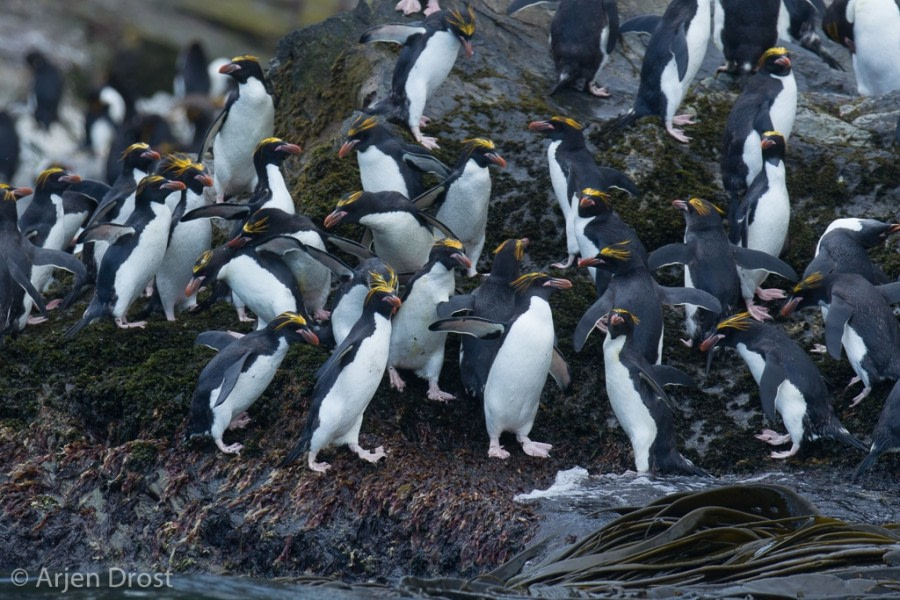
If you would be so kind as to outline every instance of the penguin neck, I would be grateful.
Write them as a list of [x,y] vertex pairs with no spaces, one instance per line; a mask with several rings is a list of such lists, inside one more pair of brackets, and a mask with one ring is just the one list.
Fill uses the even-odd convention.
[[202,187],[198,192],[191,189],[186,190],[186,211],[205,206],[203,195]]
[[766,176],[769,183],[769,187],[771,188],[773,184],[784,184],[785,180],[785,170],[783,161],[778,157],[774,157],[772,158],[766,159],[764,163]]
[[607,361],[611,359],[618,360],[624,347],[627,337],[624,335],[620,335],[613,338],[608,332],[603,344],[604,360]]
[[569,152],[582,149],[587,149],[586,143],[582,135],[568,135],[558,140],[553,141],[558,142],[557,151]]

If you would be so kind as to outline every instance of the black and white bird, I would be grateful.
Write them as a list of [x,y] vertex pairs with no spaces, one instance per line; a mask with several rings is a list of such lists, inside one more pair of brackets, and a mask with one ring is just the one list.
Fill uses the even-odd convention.
[[374,272],[371,277],[372,283],[366,296],[362,314],[346,337],[335,349],[316,374],[317,378],[305,426],[298,442],[280,465],[286,466],[308,451],[307,464],[311,470],[322,473],[330,468],[330,464],[317,461],[318,453],[329,445],[346,445],[363,460],[374,463],[387,456],[381,445],[371,452],[359,446],[359,435],[365,410],[375,393],[386,369],[389,353],[392,327],[391,322],[392,315],[402,304],[396,293],[398,281],[392,269],[387,280]]
[[263,70],[256,57],[245,55],[234,58],[220,68],[219,72],[228,75],[238,82],[237,88],[231,92],[224,108],[210,127],[205,141],[198,156],[198,162],[203,162],[207,150],[211,147],[214,159],[213,170],[217,201],[221,202],[232,196],[252,192],[258,182],[252,156],[260,141],[273,135],[274,127],[275,100],[269,89]]
[[268,323],[264,328],[242,336],[228,332],[206,332],[198,336],[197,343],[213,347],[218,353],[204,368],[200,375],[192,399],[186,434],[187,438],[202,435],[211,436],[219,450],[227,454],[239,454],[243,447],[240,443],[226,445],[223,440],[224,430],[243,428],[251,421],[247,411],[264,392],[273,379],[291,344],[299,341],[318,346],[318,339],[303,316],[286,311]]
[[45,130],[49,129],[52,123],[59,121],[59,108],[63,94],[64,80],[61,72],[41,51],[33,50],[27,54],[26,61],[33,74],[33,80],[30,99],[35,121]]
[[422,173],[433,173],[442,180],[450,176],[450,169],[421,146],[408,143],[393,132],[389,126],[379,122],[376,116],[361,115],[349,127],[346,138],[339,149],[338,156],[344,158],[355,149],[360,173],[362,189],[368,192],[395,191],[411,199],[418,197],[425,189],[422,178]]
[[887,452],[895,452],[900,450],[900,380],[893,387],[886,400],[883,408],[872,434],[872,442],[869,449],[869,453],[858,466],[853,476],[853,481],[856,482],[866,471],[872,467],[880,456]]
[[510,284],[517,294],[514,313],[507,321],[501,322],[490,318],[466,316],[442,319],[429,326],[433,331],[449,331],[484,338],[500,338],[499,345],[491,359],[483,394],[485,418],[489,442],[488,457],[507,459],[511,454],[500,445],[500,437],[503,432],[514,433],[524,452],[531,456],[547,458],[552,444],[533,441],[529,437],[539,406],[541,394],[548,375],[552,376],[561,389],[567,389],[571,380],[566,362],[555,346],[555,335],[552,312],[548,300],[555,290],[572,288],[568,279],[553,278],[543,273],[529,273],[519,277]]
[[460,47],[464,47],[467,57],[473,56],[471,39],[475,32],[475,14],[470,6],[464,10],[442,10],[431,14],[421,23],[412,25],[392,24],[377,26],[366,31],[360,39],[361,43],[386,41],[401,44],[402,48],[393,73],[390,96],[367,107],[364,111],[370,114],[384,114],[390,121],[405,125],[412,134],[416,142],[429,149],[438,148],[436,138],[422,136],[421,129],[430,119],[424,116],[425,106],[429,98],[447,77],[455,62]]
[[900,232],[900,223],[887,223],[873,219],[853,218],[840,218],[831,222],[817,243],[815,255],[804,272],[804,277],[816,272],[826,275],[833,272],[852,273],[860,275],[876,286],[889,283],[889,278],[878,265],[874,264],[868,254],[867,250],[882,244],[892,235]]
[[756,438],[776,446],[791,442],[790,450],[771,452],[771,458],[782,459],[795,455],[799,450],[803,441],[823,437],[837,440],[863,451],[867,450],[866,446],[848,432],[835,415],[828,390],[818,369],[810,358],[781,328],[757,321],[746,311],[718,322],[714,332],[700,346],[704,352],[718,345],[734,347],[745,362],[758,386],[763,411],[769,421],[774,423],[776,413],[780,414],[788,434],[779,434],[772,430],[764,429]]
[[[619,20],[616,0],[558,0],[558,8],[550,25],[550,48],[557,74],[557,82],[550,91],[551,95],[563,87],[570,85],[599,97],[609,97],[609,91],[597,83],[600,72],[608,62],[619,38]],[[507,14],[511,15],[531,5],[548,2],[553,0],[514,0],[507,10]]]
[[0,110],[0,181],[7,182],[13,181],[19,167],[19,160],[21,152],[20,143],[20,139],[16,130],[15,123],[13,119],[8,112],[4,110]]
[[341,344],[361,315],[369,289],[374,285],[377,277],[389,281],[392,270],[384,261],[377,257],[372,257],[361,261],[355,269],[351,278],[343,282],[335,294],[331,314],[331,332],[336,346]]
[[445,401],[454,399],[453,394],[440,390],[439,380],[444,361],[444,355],[447,333],[429,330],[429,325],[437,319],[437,305],[447,301],[454,292],[456,270],[471,268],[472,261],[467,257],[462,242],[445,237],[434,244],[427,263],[409,280],[401,297],[402,304],[393,319],[388,372],[392,388],[402,392],[407,387],[397,369],[411,370],[429,384],[427,395],[430,400]]

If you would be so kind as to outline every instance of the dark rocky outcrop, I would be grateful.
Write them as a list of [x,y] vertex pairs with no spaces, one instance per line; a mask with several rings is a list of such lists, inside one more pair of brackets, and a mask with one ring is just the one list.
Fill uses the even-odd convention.
[[[334,469],[320,477],[303,468],[275,469],[301,429],[323,349],[304,347],[292,350],[270,388],[251,410],[253,421],[246,430],[225,434],[246,447],[240,457],[223,457],[211,443],[182,444],[184,424],[197,375],[212,353],[192,345],[198,331],[237,327],[232,309],[224,306],[171,323],[152,321],[146,330],[119,331],[107,323],[92,326],[71,342],[61,334],[83,312],[83,303],[5,343],[0,358],[0,569],[26,565],[89,568],[103,565],[274,576],[313,573],[354,579],[395,578],[402,574],[476,574],[505,560],[529,543],[539,518],[533,507],[512,502],[513,494],[550,484],[556,471],[579,464],[594,472],[623,471],[632,465],[627,439],[615,425],[604,391],[599,338],[575,355],[571,332],[593,295],[585,273],[571,272],[575,288],[553,298],[560,348],[570,361],[575,385],[566,396],[547,384],[533,437],[555,444],[551,460],[525,457],[509,438],[510,460],[488,459],[481,406],[464,398],[443,405],[425,400],[426,384],[410,376],[406,394],[390,391],[385,379],[362,425],[364,446],[385,445],[389,457],[376,466],[363,463],[344,450],[328,451]],[[452,164],[463,139],[478,136],[494,139],[510,168],[496,174],[487,249],[509,237],[529,236],[528,267],[542,270],[563,256],[562,220],[551,201],[544,143],[525,129],[530,120],[566,113],[585,124],[599,163],[626,170],[644,192],[640,199],[617,198],[616,208],[651,249],[681,239],[683,222],[669,201],[692,194],[722,201],[717,164],[722,125],[736,93],[727,80],[710,77],[720,58],[713,47],[685,107],[699,116],[690,146],[678,145],[650,118],[613,140],[601,139],[600,121],[627,109],[636,88],[642,43],[634,37],[612,60],[605,77],[614,98],[606,102],[570,92],[547,98],[553,68],[546,47],[546,13],[527,17],[538,25],[504,16],[502,0],[473,0],[478,20],[474,60],[460,60],[425,112],[435,120],[425,133],[439,137],[441,158]],[[899,95],[863,100],[852,96],[852,75],[832,71],[799,49],[795,61],[803,99],[786,161],[794,210],[787,261],[802,272],[826,223],[837,216],[860,215],[896,220],[900,190],[900,163],[890,143]],[[284,37],[269,71],[280,97],[276,134],[305,148],[300,164],[289,164],[289,182],[300,210],[321,221],[342,194],[360,187],[354,160],[337,158],[340,133],[354,110],[386,92],[397,50],[387,45],[358,46],[358,35],[368,26],[396,19],[391,2],[379,1]],[[806,443],[798,458],[775,464],[751,434],[764,425],[754,382],[738,358],[729,354],[699,390],[676,393],[678,427],[686,455],[711,473],[753,474],[773,469],[841,480],[860,458],[829,442]],[[700,357],[676,343],[681,318],[668,313],[665,360],[702,378]],[[841,415],[849,430],[867,439],[888,388],[882,385],[854,412]],[[850,397],[841,391],[853,373],[847,363],[815,357],[835,391],[835,408],[846,412]],[[899,460],[886,455],[863,485],[874,490],[895,489]],[[817,314],[783,323],[807,347],[823,334]],[[897,245],[878,248],[873,255],[894,278],[900,273]],[[459,393],[456,351],[448,352],[443,378],[447,390]],[[625,16],[639,12],[632,3],[620,2]],[[660,276],[670,284],[679,280],[674,271]]]

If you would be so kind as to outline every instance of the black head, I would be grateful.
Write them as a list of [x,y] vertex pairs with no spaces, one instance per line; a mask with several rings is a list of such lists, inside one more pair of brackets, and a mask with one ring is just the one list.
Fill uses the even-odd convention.
[[255,168],[259,171],[265,170],[266,166],[271,164],[281,166],[285,159],[302,152],[301,146],[286,142],[279,138],[271,137],[263,139],[259,142],[254,152],[253,157]]
[[346,156],[355,149],[364,150],[373,144],[392,135],[389,129],[384,125],[374,116],[361,115],[353,122],[348,130],[346,139],[339,150],[338,155],[341,159]]
[[469,6],[465,6],[465,10],[458,10],[460,9],[440,11],[440,18],[446,26],[447,29],[457,36],[464,48],[467,57],[472,57],[474,53],[471,42],[471,39],[475,32],[476,26],[474,10]]
[[193,161],[190,157],[182,154],[169,154],[158,164],[157,173],[161,176],[183,183],[188,189],[197,194],[203,194],[203,187],[213,187],[212,177],[207,173],[204,165]]
[[4,183],[0,183],[0,228],[7,229],[18,230],[18,216],[16,206],[16,201],[21,198],[34,193],[30,188],[14,188]]
[[828,302],[828,287],[829,279],[820,272],[816,271],[806,276],[793,287],[791,294],[785,302],[780,311],[781,316],[787,316],[794,312],[795,310],[817,305],[821,302]]
[[496,150],[495,144],[490,140],[482,138],[473,138],[464,140],[463,154],[460,162],[464,164],[467,160],[474,160],[480,167],[486,167],[493,164],[505,169],[507,163],[503,158]]
[[402,194],[395,192],[371,192],[357,191],[345,195],[337,202],[335,210],[323,219],[326,228],[331,228],[341,222],[348,223],[358,223],[360,219],[369,214],[393,210],[415,212],[415,206]]
[[640,320],[636,315],[624,308],[613,308],[605,317],[605,325],[609,336],[613,339],[622,336],[631,336],[636,326],[640,325]]
[[267,324],[266,330],[286,339],[290,342],[303,341],[312,345],[319,345],[319,340],[316,334],[311,330],[307,321],[303,316],[293,312],[283,312]]
[[545,273],[539,272],[533,272],[522,275],[510,283],[510,286],[514,288],[517,294],[523,296],[533,296],[535,295],[547,298],[555,291],[561,289],[568,289],[572,287],[571,283],[568,279],[558,278],[554,278]]
[[609,194],[598,189],[589,187],[581,190],[581,196],[579,201],[578,212],[579,216],[583,218],[588,218],[597,216],[607,214],[611,211],[611,199]]
[[789,75],[791,71],[791,62],[788,50],[782,47],[773,47],[765,51],[760,58],[758,64],[758,69],[775,76],[782,77]]
[[700,350],[704,352],[708,351],[717,345],[730,346],[734,346],[742,340],[751,336],[756,329],[763,325],[752,318],[749,312],[742,312],[722,320],[715,326],[715,330],[700,344]]
[[850,22],[847,16],[847,6],[850,0],[836,0],[828,6],[822,19],[822,28],[829,39],[848,48],[852,53],[855,52],[854,29],[854,24]]
[[141,203],[148,202],[164,203],[171,193],[186,189],[186,185],[180,181],[168,179],[158,175],[150,175],[142,179],[138,184],[136,190],[136,201]]
[[197,291],[204,282],[211,282],[216,280],[218,273],[222,266],[234,256],[235,250],[227,245],[223,245],[213,250],[207,250],[200,255],[192,268],[192,278],[186,287],[185,292],[186,296],[190,296],[196,293]]
[[472,266],[472,262],[465,254],[465,250],[463,244],[458,240],[451,238],[444,238],[434,243],[429,255],[429,263],[439,263],[445,266],[449,270],[457,269],[462,270],[468,269]]
[[532,131],[543,133],[553,140],[569,141],[575,141],[580,140],[583,144],[583,126],[570,117],[554,116],[547,120],[531,122],[527,127]]
[[219,72],[230,76],[241,84],[245,83],[252,77],[257,79],[262,82],[265,82],[265,77],[261,66],[258,60],[255,56],[247,55],[243,55],[234,58],[228,63],[219,68]]
[[35,72],[44,69],[50,65],[50,63],[45,55],[39,51],[33,50],[27,54],[25,59],[30,68]]
[[364,304],[364,308],[386,316],[392,316],[401,305],[402,301],[397,294],[399,282],[397,275],[391,267],[387,266],[387,275],[373,271],[368,274],[369,284],[369,289]]
[[778,162],[783,161],[786,147],[786,142],[784,137],[780,132],[774,131],[768,131],[763,134],[761,141],[763,160],[777,165]]
[[631,251],[631,245],[630,240],[625,240],[609,245],[600,250],[594,257],[579,258],[578,267],[593,267],[607,271],[614,274],[626,272],[634,265],[636,260],[634,252]]
[[128,170],[138,169],[146,173],[151,172],[153,164],[160,159],[160,154],[149,147],[148,143],[140,142],[131,145],[124,151],[121,158],[123,165],[123,169]]
[[508,239],[504,241],[493,251],[494,257],[491,268],[491,276],[511,281],[516,278],[521,274],[521,263],[524,257],[525,248],[529,245],[528,237],[519,239]]
[[711,229],[722,229],[722,215],[724,215],[724,211],[716,205],[706,200],[694,197],[686,201],[678,199],[673,201],[672,205],[679,210],[683,211],[687,227],[694,230]]
[[829,236],[836,235],[845,236],[855,241],[866,248],[871,248],[881,244],[890,236],[900,232],[900,223],[887,223],[873,219],[849,218],[843,218],[832,221],[823,237],[823,242]]
[[48,194],[60,194],[67,189],[70,185],[81,181],[81,177],[61,167],[51,167],[40,173],[36,179],[35,188],[35,193]]

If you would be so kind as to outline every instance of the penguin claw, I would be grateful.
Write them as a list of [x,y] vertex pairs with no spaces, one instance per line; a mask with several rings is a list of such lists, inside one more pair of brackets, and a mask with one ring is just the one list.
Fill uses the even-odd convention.
[[406,385],[404,381],[400,376],[396,369],[392,367],[388,367],[388,371],[390,384],[392,388],[400,392],[404,392]]
[[419,123],[419,127],[422,128],[426,127],[431,121],[432,120],[428,117],[424,115],[423,114],[420,118]]
[[692,138],[689,137],[684,134],[683,130],[675,128],[669,125],[665,128],[669,134],[678,141],[686,144],[689,143]]
[[588,89],[591,94],[597,97],[603,98],[607,98],[611,95],[606,87],[601,87],[592,82],[589,86]]
[[138,328],[144,329],[146,325],[147,321],[129,322],[123,317],[120,318],[116,318],[115,322],[118,327],[123,329]]
[[324,473],[332,467],[329,463],[321,462],[316,462],[313,460],[309,460],[308,465],[311,470],[318,473]]
[[692,339],[681,339],[680,337],[679,341],[686,347],[689,348],[693,348],[694,340]]
[[48,302],[46,303],[45,307],[48,311],[56,309],[62,303],[62,299],[55,299]]
[[495,444],[492,443],[489,448],[488,457],[499,458],[504,460],[509,459],[510,453],[503,448],[499,443]]
[[233,418],[227,427],[227,429],[240,429],[245,427],[249,424],[251,420],[249,416],[245,411],[239,415]]
[[[792,440],[790,434],[779,434],[773,430],[763,429],[761,433],[754,436],[754,437],[771,445],[781,445]],[[795,449],[794,453],[796,453]]]
[[429,389],[427,395],[428,399],[438,401],[444,402],[455,399],[454,395],[443,391],[439,389],[437,382],[431,382],[429,385]]
[[786,298],[786,294],[783,290],[776,288],[770,288],[764,289],[758,286],[755,293],[757,297],[764,301],[767,301]]
[[757,321],[761,321],[771,320],[772,318],[767,309],[764,307],[759,306],[748,300],[746,304],[749,314]]
[[678,125],[689,125],[696,124],[692,116],[688,114],[678,115],[674,116],[672,120],[673,124]]
[[827,349],[825,345],[816,343],[813,346],[810,350],[811,353],[821,354],[825,354],[827,353]]
[[784,451],[778,451],[770,453],[770,457],[774,459],[785,459],[795,455],[798,451],[800,446],[796,445],[791,447],[791,449]]
[[331,312],[321,308],[314,311],[314,318],[319,321],[329,320],[331,316]]
[[227,446],[220,440],[216,440],[216,444],[219,449],[224,453],[229,454],[240,455],[240,451],[243,449],[243,445],[238,443],[232,444]]
[[419,144],[425,148],[431,150],[435,149],[439,149],[436,137],[420,136],[418,140]]
[[400,0],[395,7],[395,11],[402,11],[404,15],[409,15],[417,12],[422,9],[419,0]]
[[530,439],[526,438],[524,440],[520,440],[523,451],[529,456],[545,458],[549,457],[549,452],[552,448],[552,444],[531,441]]
[[850,405],[850,408],[857,406],[862,400],[868,396],[871,391],[871,387],[865,387],[862,392],[853,398]]
[[[844,390],[845,392],[851,388],[853,386],[861,381],[861,378],[858,376],[854,376],[848,383]],[[823,345],[823,349],[825,348]]]
[[37,325],[46,322],[49,318],[40,316],[42,317],[29,316],[26,321],[26,325]]
[[375,450],[371,451],[366,450],[356,444],[350,446],[351,450],[357,454],[362,459],[371,463],[375,463],[386,456],[386,452],[383,446],[379,446]]
[[575,260],[575,254],[568,254],[565,261],[560,261],[552,264],[551,266],[555,268],[562,269],[566,269],[572,266]]

